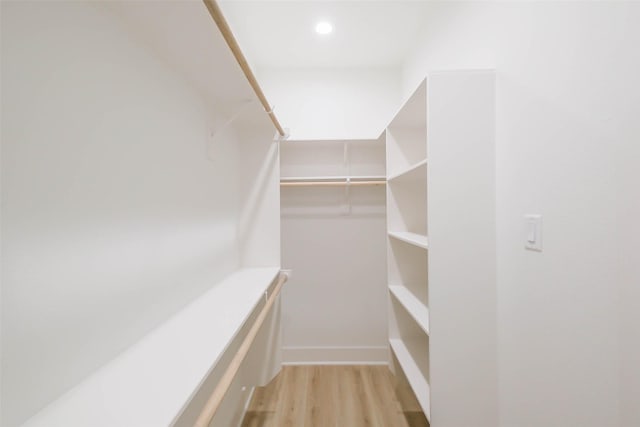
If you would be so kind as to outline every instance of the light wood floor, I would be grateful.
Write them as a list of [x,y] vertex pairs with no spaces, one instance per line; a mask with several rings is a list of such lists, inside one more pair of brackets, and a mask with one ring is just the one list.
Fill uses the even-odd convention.
[[285,366],[275,379],[265,387],[257,387],[241,427],[424,427],[429,425],[416,403],[405,403],[407,399],[403,398],[404,409],[401,405],[398,396],[407,395],[406,390],[398,389],[394,376],[386,366]]

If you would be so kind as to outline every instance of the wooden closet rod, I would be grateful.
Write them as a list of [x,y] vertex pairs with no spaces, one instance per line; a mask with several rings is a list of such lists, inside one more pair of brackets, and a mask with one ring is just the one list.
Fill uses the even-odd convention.
[[201,412],[194,425],[196,427],[208,427],[220,406],[240,367],[245,358],[263,323],[270,311],[278,296],[283,285],[288,280],[288,275],[281,272],[277,282],[272,292],[258,316],[237,351],[216,387],[205,404]]
[[285,136],[285,132],[275,115],[252,71],[234,36],[216,0],[203,0],[205,5],[220,31],[237,61],[244,74],[260,101],[265,111],[269,116],[281,138]]
[[343,181],[281,181],[280,184],[282,187],[289,186],[368,186],[385,185],[387,181],[383,180],[369,180],[365,181],[349,181],[351,182]]

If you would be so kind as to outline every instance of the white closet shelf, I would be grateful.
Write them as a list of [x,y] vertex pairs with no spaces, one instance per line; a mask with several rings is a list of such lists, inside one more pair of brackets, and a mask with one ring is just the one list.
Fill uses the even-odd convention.
[[429,333],[429,325],[428,308],[411,292],[404,286],[400,285],[389,285],[389,289],[392,294],[428,336]]
[[413,245],[421,248],[428,249],[428,236],[410,232],[399,232],[389,231],[388,234],[389,236],[402,241]]
[[23,427],[51,427],[84,426],[106,427],[116,425],[141,426],[160,426],[171,425],[225,351],[259,303],[264,300],[264,295],[279,272],[279,267],[243,269],[235,272],[213,286],[205,293],[140,340],[41,411],[25,423]]
[[405,344],[401,339],[389,339],[390,345],[419,403],[426,416],[428,421],[430,421],[430,386]]
[[424,159],[419,162],[414,164],[399,172],[391,175],[386,179],[390,182],[395,180],[406,179],[419,179],[424,172],[426,178],[427,159]]

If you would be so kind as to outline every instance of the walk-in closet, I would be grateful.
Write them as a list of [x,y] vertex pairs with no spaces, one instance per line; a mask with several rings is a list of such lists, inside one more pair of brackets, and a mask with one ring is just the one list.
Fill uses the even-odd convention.
[[640,427],[640,344],[639,169],[640,55],[640,2],[546,2],[351,0],[150,0],[138,1],[0,0],[0,427]]

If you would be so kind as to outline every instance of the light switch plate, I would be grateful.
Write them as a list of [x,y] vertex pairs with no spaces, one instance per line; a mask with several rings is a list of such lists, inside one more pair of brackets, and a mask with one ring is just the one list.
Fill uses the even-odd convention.
[[538,251],[542,251],[542,215],[536,214],[526,214],[525,217],[525,233],[524,237],[525,241],[525,248],[529,250]]

